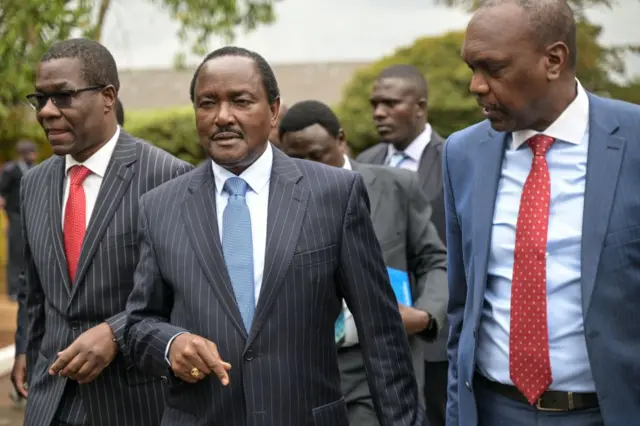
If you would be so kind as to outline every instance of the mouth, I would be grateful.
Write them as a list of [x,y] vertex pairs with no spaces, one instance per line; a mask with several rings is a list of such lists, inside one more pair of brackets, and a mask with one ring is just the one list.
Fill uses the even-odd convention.
[[217,142],[230,141],[228,140],[238,139],[242,139],[241,135],[237,134],[238,133],[226,132],[222,132],[214,135],[212,139],[213,140]]
[[60,139],[64,140],[71,133],[69,130],[65,129],[56,129],[48,128],[50,129],[45,129],[45,133],[47,138],[49,142],[55,145],[62,141]]
[[479,104],[482,109],[482,112],[485,118],[490,119],[494,119],[499,117],[504,116],[502,109],[495,105],[487,104]]
[[391,126],[387,125],[376,125],[376,129],[379,134],[387,134],[393,131],[393,129]]

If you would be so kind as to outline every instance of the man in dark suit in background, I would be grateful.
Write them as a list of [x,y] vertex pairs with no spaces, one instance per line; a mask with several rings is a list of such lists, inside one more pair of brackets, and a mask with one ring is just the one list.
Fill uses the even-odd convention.
[[[424,342],[434,340],[440,331],[440,327],[444,322],[448,296],[446,277],[446,252],[430,219],[431,209],[429,202],[419,185],[416,174],[405,170],[380,166],[359,164],[345,156],[346,139],[338,119],[328,106],[318,101],[304,101],[294,105],[280,123],[280,137],[282,150],[291,157],[316,161],[332,166],[356,171],[362,175],[371,203],[371,217],[377,237],[381,244],[386,265],[408,273],[413,304],[409,307],[399,302],[399,308],[412,350],[414,368],[418,383],[424,385]],[[362,348],[358,341],[358,334],[350,311],[344,307],[344,335],[341,343],[338,335],[338,360],[341,372],[342,387],[346,402],[351,426],[374,426],[378,424],[367,381]]]
[[[442,151],[444,140],[432,128],[428,121],[428,90],[426,81],[418,69],[409,65],[393,65],[383,70],[377,77],[372,90],[371,101],[375,125],[382,142],[362,152],[357,158],[360,163],[387,165],[417,172],[421,186],[431,203],[433,211],[431,219],[437,230],[441,240],[445,240],[445,221],[442,176]],[[427,407],[427,415],[432,426],[444,426],[445,422],[447,374],[448,368],[446,347],[448,323],[444,323],[443,331],[435,342],[427,344],[425,350],[425,386],[424,390]]]
[[23,255],[24,245],[22,235],[22,229],[20,219],[19,193],[20,189],[20,184],[22,177],[29,169],[35,165],[37,152],[34,142],[24,140],[17,143],[16,150],[19,156],[18,160],[6,163],[0,175],[0,195],[9,223],[8,236],[7,240],[8,244],[7,270],[6,275],[8,294],[11,299],[16,300],[18,289],[18,281],[23,268]]
[[127,305],[127,335],[132,357],[142,369],[160,376],[169,376],[171,385],[162,426],[209,425],[347,426],[349,421],[341,389],[333,327],[345,298],[358,326],[376,412],[384,425],[422,426],[424,421],[407,338],[368,211],[368,197],[360,174],[307,161],[291,159],[267,142],[279,111],[279,89],[271,67],[259,54],[231,46],[210,53],[196,71],[190,88],[200,142],[213,161],[144,195],[141,202],[141,255],[135,278],[135,287]]
[[[118,126],[114,109],[119,85],[116,63],[108,50],[97,42],[83,39],[72,39],[54,44],[42,58],[36,73],[35,92],[27,97],[56,154],[30,171],[22,180],[21,211],[26,247],[26,288],[21,289],[16,348],[18,353],[26,353],[29,385],[25,421],[25,426],[125,426],[158,425],[163,411],[165,388],[159,380],[134,368],[123,338],[125,319],[124,308],[133,284],[134,269],[138,258],[137,235],[138,201],[142,194],[166,181],[191,169],[190,165],[126,133]],[[28,321],[28,333],[22,329]]]

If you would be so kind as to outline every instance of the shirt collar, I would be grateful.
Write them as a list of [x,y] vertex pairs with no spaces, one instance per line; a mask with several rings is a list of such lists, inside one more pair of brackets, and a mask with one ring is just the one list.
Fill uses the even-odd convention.
[[344,158],[344,163],[342,167],[344,169],[349,170],[353,170],[351,163],[348,156],[345,154],[343,154]]
[[[432,126],[427,122],[425,128],[417,138],[408,145],[404,152],[407,156],[416,162],[420,163],[423,153],[430,141],[432,136]],[[388,159],[398,151],[392,144],[388,144]]]
[[[252,164],[238,176],[247,182],[250,189],[256,193],[260,193],[266,186],[270,179],[273,160],[273,150],[271,144],[267,142],[267,147],[262,155]],[[237,176],[219,165],[212,160],[212,167],[215,180],[217,196],[221,194],[227,179]]]
[[104,179],[104,177],[117,143],[120,133],[120,127],[118,125],[114,134],[105,145],[104,145],[94,154],[82,163],[74,159],[71,155],[67,154],[65,157],[65,174],[67,177],[70,168],[77,165],[81,165],[89,169],[92,173]]
[[589,101],[587,93],[581,85],[576,79],[577,91],[577,96],[572,102],[554,122],[543,132],[539,132],[532,130],[524,130],[513,132],[512,135],[511,149],[517,149],[529,139],[537,134],[541,133],[552,138],[577,145],[582,143],[584,137],[588,130],[589,122]]

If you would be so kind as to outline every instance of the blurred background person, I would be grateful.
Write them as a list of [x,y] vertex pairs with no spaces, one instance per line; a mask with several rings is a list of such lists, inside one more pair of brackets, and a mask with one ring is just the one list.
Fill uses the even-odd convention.
[[[371,205],[371,217],[376,235],[381,244],[384,260],[387,266],[407,273],[412,301],[411,307],[399,302],[399,308],[405,329],[408,334],[416,378],[422,390],[424,383],[424,346],[438,337],[444,324],[448,295],[446,275],[446,251],[431,220],[431,206],[418,181],[416,174],[409,171],[380,166],[360,164],[345,155],[346,138],[338,119],[327,105],[317,101],[310,100],[296,103],[282,119],[279,131],[281,147],[285,153],[292,157],[305,159],[359,172],[363,177]],[[338,344],[338,359],[341,375],[341,383],[347,406],[350,425],[355,426],[373,426],[378,424],[366,375],[362,349],[353,317],[345,304],[343,308],[345,337]]]
[[[425,78],[417,68],[410,65],[398,64],[389,67],[380,72],[376,78],[370,97],[374,122],[381,142],[361,153],[357,158],[358,162],[383,165],[409,170],[417,173],[420,184],[431,203],[433,210],[431,219],[437,230],[441,240],[445,240],[445,227],[442,176],[442,150],[444,139],[434,131],[428,121],[428,87]],[[446,322],[436,341],[427,345],[425,349],[425,368],[424,391],[427,407],[427,415],[432,426],[445,426],[448,366],[446,349],[448,324]]]

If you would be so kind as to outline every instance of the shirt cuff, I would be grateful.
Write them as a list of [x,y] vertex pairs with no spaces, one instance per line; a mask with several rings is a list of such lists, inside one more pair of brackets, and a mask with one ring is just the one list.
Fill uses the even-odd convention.
[[168,366],[171,367],[171,362],[169,358],[169,353],[171,345],[176,337],[177,337],[182,334],[185,334],[185,332],[181,332],[176,334],[169,340],[165,352],[165,360]]

